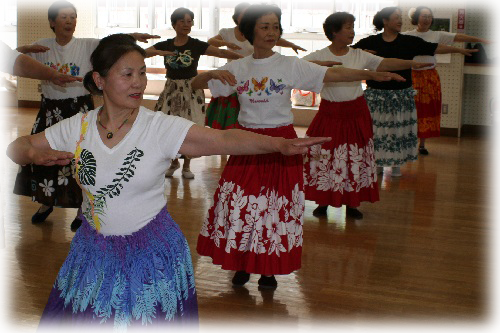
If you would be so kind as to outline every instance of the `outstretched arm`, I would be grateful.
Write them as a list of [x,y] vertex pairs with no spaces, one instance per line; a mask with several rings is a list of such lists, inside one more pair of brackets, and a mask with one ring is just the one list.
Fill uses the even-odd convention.
[[157,49],[153,46],[149,47],[150,48],[145,49],[146,54],[146,58],[152,57],[155,56],[174,56],[175,54],[174,52],[168,51],[159,50]]
[[388,72],[376,72],[367,70],[363,70],[353,69],[342,67],[332,67],[334,68],[329,68],[326,72],[323,82],[349,82],[365,80],[384,81],[396,80],[397,81],[406,81],[404,78],[397,74]]
[[241,47],[231,42],[228,42],[223,39],[221,35],[216,35],[208,40],[207,42],[212,46],[219,48],[220,47],[225,46],[232,50],[241,50]]
[[459,53],[467,56],[471,56],[473,52],[474,53],[480,51],[477,49],[471,49],[459,48],[443,44],[438,44],[438,46],[435,51],[435,54]]
[[427,67],[433,66],[433,63],[425,63],[419,62],[412,60],[406,60],[394,58],[384,58],[381,62],[377,68],[377,71],[381,72],[388,71],[395,71],[413,68],[413,69],[417,69]]
[[223,154],[230,155],[249,155],[279,152],[285,155],[305,154],[309,146],[322,143],[330,140],[330,138],[309,138],[287,139],[262,135],[247,131],[238,129],[220,130],[213,129],[196,125],[193,125],[189,130],[185,139],[179,151],[181,154],[193,156],[202,156]]
[[32,164],[47,166],[58,165],[65,165],[69,164],[74,156],[74,153],[53,150],[50,146],[43,132],[32,135],[24,136],[18,138],[10,144],[7,149],[7,156],[14,162],[21,165]]
[[304,51],[308,51],[307,50],[293,43],[282,38],[280,38],[276,44],[276,46],[291,48],[298,54],[298,50]]
[[491,42],[492,41],[481,38],[458,33],[455,35],[454,42],[470,42],[481,43],[490,44]]
[[80,77],[76,77],[68,75],[63,74],[51,68],[24,54],[20,54],[17,58],[14,64],[13,73],[11,74],[18,76],[28,78],[51,81],[53,83],[60,86],[65,86],[66,82],[67,83],[84,80]]
[[233,60],[243,58],[244,56],[232,51],[224,49],[221,49],[213,46],[209,46],[205,52],[204,54],[209,56],[213,56],[221,58],[231,59]]
[[211,70],[199,74],[195,77],[191,83],[191,85],[194,90],[201,89],[208,89],[208,81],[215,79],[220,81],[225,84],[235,85],[237,83],[234,75],[230,72],[226,70]]

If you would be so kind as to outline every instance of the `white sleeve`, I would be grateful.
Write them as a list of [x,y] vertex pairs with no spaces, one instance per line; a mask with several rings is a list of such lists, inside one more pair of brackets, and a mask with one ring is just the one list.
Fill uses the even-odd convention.
[[224,41],[228,41],[229,37],[228,39],[228,33],[229,29],[227,28],[223,28],[219,30],[219,34],[223,39]]
[[292,88],[309,91],[315,92],[319,93],[323,87],[323,81],[328,67],[315,64],[305,60],[299,59],[295,57],[290,57],[294,59],[291,65],[293,81]]
[[[208,81],[208,87],[213,97],[228,96],[232,94],[236,91],[236,87],[238,84],[234,86],[228,85],[230,84],[225,84],[223,83],[219,80],[211,79],[213,80]],[[234,64],[238,61],[232,61],[217,69],[220,70],[228,70],[236,76],[233,64]]]
[[8,45],[1,41],[0,42],[0,71],[6,73],[13,74],[14,66],[15,62],[17,58],[21,53],[16,50],[12,50]]
[[81,131],[81,122],[83,114],[79,113],[71,117],[63,120],[45,129],[45,136],[48,141],[51,148],[59,151],[74,152],[76,148],[76,144],[79,139]]
[[376,71],[376,70],[384,58],[370,53],[362,50],[359,50],[360,54],[361,54],[361,58],[363,61],[363,67],[364,69],[368,69],[372,71]]
[[308,61],[321,61],[320,57],[319,56],[319,50],[317,51],[311,52],[311,53],[301,58],[302,59]]
[[167,159],[173,159],[178,157],[178,153],[181,146],[184,141],[190,127],[195,124],[193,122],[178,116],[166,115],[161,112],[156,112],[155,116],[153,129],[158,133],[157,140],[160,152],[163,157]]
[[439,36],[439,43],[448,45],[453,43],[456,35],[456,33],[452,33],[443,31],[440,31],[438,32]]

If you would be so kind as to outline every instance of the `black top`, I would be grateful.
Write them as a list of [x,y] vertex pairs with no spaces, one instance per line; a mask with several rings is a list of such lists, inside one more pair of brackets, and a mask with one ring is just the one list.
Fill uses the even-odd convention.
[[[407,60],[412,60],[415,56],[422,55],[434,55],[435,51],[439,44],[427,42],[419,37],[407,35],[399,34],[394,41],[390,42],[383,41],[382,33],[379,34],[370,36],[362,39],[355,44],[353,48],[376,51],[375,55],[386,58],[397,58]],[[412,87],[412,82],[411,69],[397,71],[393,71],[406,79],[406,82],[390,81],[380,82],[369,80],[366,81],[367,86],[375,89],[394,90],[398,90]]]
[[198,62],[201,55],[205,54],[209,44],[194,38],[188,37],[188,42],[181,46],[174,45],[174,39],[169,39],[165,41],[154,44],[154,48],[158,50],[169,51],[175,52],[176,56],[164,56],[164,64],[167,71],[166,77],[172,79],[189,79],[194,77],[198,74],[197,71]]

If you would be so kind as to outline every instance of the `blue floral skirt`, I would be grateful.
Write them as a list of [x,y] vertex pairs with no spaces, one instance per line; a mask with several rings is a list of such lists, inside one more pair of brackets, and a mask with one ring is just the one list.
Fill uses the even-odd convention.
[[91,227],[82,215],[83,223],[76,233],[72,241],[69,254],[57,276],[41,319],[39,329],[48,331],[56,327],[75,327],[96,326],[119,330],[140,329],[145,326],[176,325],[196,328],[198,324],[198,309],[193,270],[189,248],[185,238],[178,226],[171,218],[165,207],[148,225],[130,235],[120,236],[104,236]]
[[373,121],[374,143],[375,157],[377,166],[400,166],[409,161],[417,160],[418,155],[417,120],[417,115],[414,97],[416,92],[413,88],[409,88],[398,90],[385,90],[369,88],[365,90],[365,96]]

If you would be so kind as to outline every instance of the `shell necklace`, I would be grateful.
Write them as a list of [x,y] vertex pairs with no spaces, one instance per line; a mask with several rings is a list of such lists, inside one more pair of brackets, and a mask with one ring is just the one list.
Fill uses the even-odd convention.
[[114,134],[124,126],[122,125],[125,125],[132,115],[134,113],[135,109],[133,109],[129,115],[117,129],[113,131],[111,131],[105,126],[101,123],[101,119],[100,119],[103,108],[101,108],[98,114],[98,123],[108,132],[106,136],[108,140],[109,139],[113,138]]

